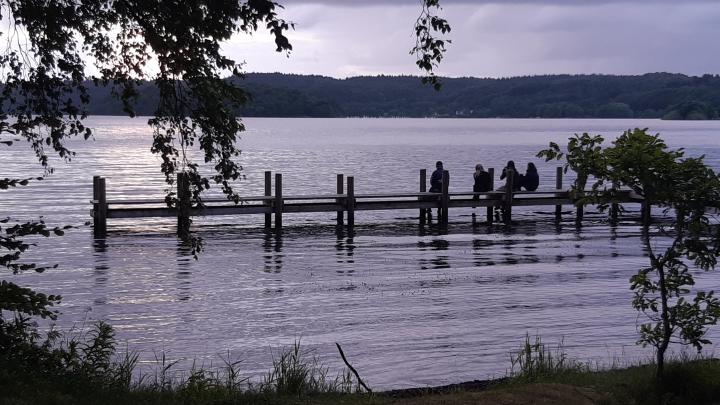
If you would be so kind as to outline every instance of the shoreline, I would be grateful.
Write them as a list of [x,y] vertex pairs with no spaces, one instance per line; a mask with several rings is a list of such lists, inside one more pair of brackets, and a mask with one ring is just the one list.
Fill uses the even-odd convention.
[[510,381],[510,377],[502,377],[497,379],[479,380],[475,380],[438,386],[420,387],[397,389],[377,392],[377,395],[395,398],[408,398],[429,395],[445,394],[457,391],[474,392],[484,391],[492,386]]

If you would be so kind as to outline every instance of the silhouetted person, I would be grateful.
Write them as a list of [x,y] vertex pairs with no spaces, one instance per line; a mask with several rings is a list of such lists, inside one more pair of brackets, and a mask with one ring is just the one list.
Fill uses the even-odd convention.
[[[443,179],[443,165],[442,161],[436,161],[436,170],[432,174],[430,180],[430,184],[431,186],[429,192],[438,193],[442,193]],[[429,217],[431,216],[431,211],[429,208],[427,212]],[[438,209],[438,217],[440,217],[440,209]]]
[[522,176],[521,185],[523,187],[528,191],[534,191],[538,189],[539,183],[539,177],[536,166],[532,163],[528,163],[525,175]]
[[[476,169],[473,175],[474,179],[473,192],[484,192],[491,191],[491,184],[492,180],[489,173],[485,170],[481,164],[477,164],[475,168]],[[479,196],[474,194],[473,199],[475,200],[479,200]]]
[[440,161],[436,161],[436,170],[432,173],[430,181],[431,186],[429,192],[442,193],[443,167],[443,163]]
[[[506,179],[508,170],[513,170],[513,191],[519,191],[522,185],[522,177],[517,171],[513,160],[508,161],[506,166],[501,173],[500,180]],[[501,190],[505,190],[506,186],[504,185],[498,189]]]

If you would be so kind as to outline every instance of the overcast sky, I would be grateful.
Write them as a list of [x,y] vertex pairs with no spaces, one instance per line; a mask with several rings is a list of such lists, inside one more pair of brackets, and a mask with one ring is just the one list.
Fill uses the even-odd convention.
[[[523,75],[574,73],[638,74],[661,71],[691,74],[720,73],[720,0],[509,0],[501,1],[441,0],[443,15],[453,27],[449,37],[453,42],[437,73],[446,76],[505,77]],[[225,45],[226,51],[238,60],[245,60],[247,72],[279,72],[326,75],[341,78],[350,76],[384,74],[419,74],[408,51],[414,45],[413,24],[420,11],[420,0],[279,0],[286,8],[280,12],[282,17],[297,24],[295,30],[287,33],[295,50],[288,56],[276,53],[269,32],[259,32],[252,36],[237,37]]]

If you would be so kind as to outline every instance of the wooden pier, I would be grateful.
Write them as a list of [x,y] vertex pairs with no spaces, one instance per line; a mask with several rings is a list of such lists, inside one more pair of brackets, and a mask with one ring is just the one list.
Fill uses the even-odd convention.
[[[413,193],[393,193],[355,194],[355,177],[338,174],[336,193],[323,195],[283,195],[282,174],[274,173],[274,192],[271,172],[265,171],[264,195],[242,197],[240,205],[226,199],[202,199],[202,207],[192,201],[187,173],[178,173],[176,185],[178,202],[176,207],[169,207],[161,200],[107,200],[105,178],[98,176],[93,177],[93,188],[92,213],[95,238],[106,237],[108,219],[125,218],[178,217],[178,234],[182,235],[189,231],[190,217],[199,216],[264,214],[264,227],[277,233],[282,232],[283,214],[336,212],[337,227],[347,227],[349,232],[354,228],[356,211],[417,209],[420,224],[426,224],[433,210],[437,210],[437,223],[441,226],[447,226],[450,209],[465,207],[486,207],[486,222],[493,223],[495,207],[500,209],[502,221],[509,224],[512,220],[512,208],[516,206],[554,206],[556,219],[560,219],[563,205],[575,205],[575,201],[567,190],[563,190],[562,169],[557,167],[555,190],[513,191],[513,175],[508,175],[504,190],[477,193],[471,192],[449,192],[450,177],[448,171],[444,171],[442,193],[426,192],[427,173],[425,169],[420,170],[419,192]],[[610,210],[613,217],[617,215],[619,203],[642,203],[643,221],[650,221],[649,208],[640,197],[628,190],[619,190]],[[576,218],[581,221],[583,213],[582,206],[577,206]],[[494,169],[490,168],[489,172],[493,181],[492,185],[494,190]]]

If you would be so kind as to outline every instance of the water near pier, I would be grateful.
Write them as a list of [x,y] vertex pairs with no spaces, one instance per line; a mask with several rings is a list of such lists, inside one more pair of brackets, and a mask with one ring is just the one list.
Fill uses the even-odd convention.
[[[60,265],[44,274],[2,275],[8,279],[64,296],[59,323],[64,328],[101,318],[115,326],[120,337],[150,365],[161,350],[170,358],[182,357],[206,365],[219,364],[219,354],[242,360],[243,373],[256,376],[270,368],[270,349],[299,340],[334,369],[342,365],[333,343],[340,342],[351,361],[370,385],[378,389],[442,384],[503,375],[509,366],[509,353],[521,345],[526,333],[539,333],[548,343],[563,340],[572,358],[609,363],[614,356],[646,359],[652,352],[635,346],[637,314],[630,307],[629,276],[648,261],[643,255],[638,224],[629,218],[611,227],[602,215],[590,213],[581,227],[576,227],[568,206],[564,223],[555,223],[551,206],[547,211],[516,208],[513,227],[472,225],[472,209],[450,210],[449,232],[442,234],[432,226],[419,228],[415,211],[356,213],[356,236],[334,234],[334,214],[285,215],[285,233],[280,239],[262,232],[262,216],[200,218],[192,225],[207,245],[198,262],[175,240],[175,221],[154,219],[110,221],[107,240],[93,241],[89,221],[92,175],[107,176],[109,199],[162,197],[164,186],[158,159],[150,154],[150,132],[143,119],[100,117],[89,120],[96,131],[95,142],[72,142],[78,154],[70,165],[59,164],[50,179],[19,190],[0,193],[0,217],[32,218],[41,215],[52,224],[81,225],[64,237],[43,241],[26,255],[26,259]],[[667,122],[652,120],[439,120],[417,119],[247,119],[242,144],[246,179],[238,185],[245,195],[262,195],[264,170],[283,173],[285,194],[334,193],[336,172],[356,176],[356,193],[418,190],[418,169],[433,167],[436,160],[443,160],[451,176],[450,192],[471,190],[473,166],[478,162],[499,171],[510,158],[522,169],[532,160],[540,170],[542,188],[553,188],[556,164],[545,164],[533,156],[550,141],[563,141],[575,132],[601,133],[610,139],[629,127],[650,127],[674,147],[685,147],[689,155],[706,154],[709,164],[720,169],[720,122]],[[2,177],[23,176],[37,168],[25,148],[1,149]],[[698,285],[720,290],[720,274],[700,275]],[[710,336],[719,342],[718,328]]]

